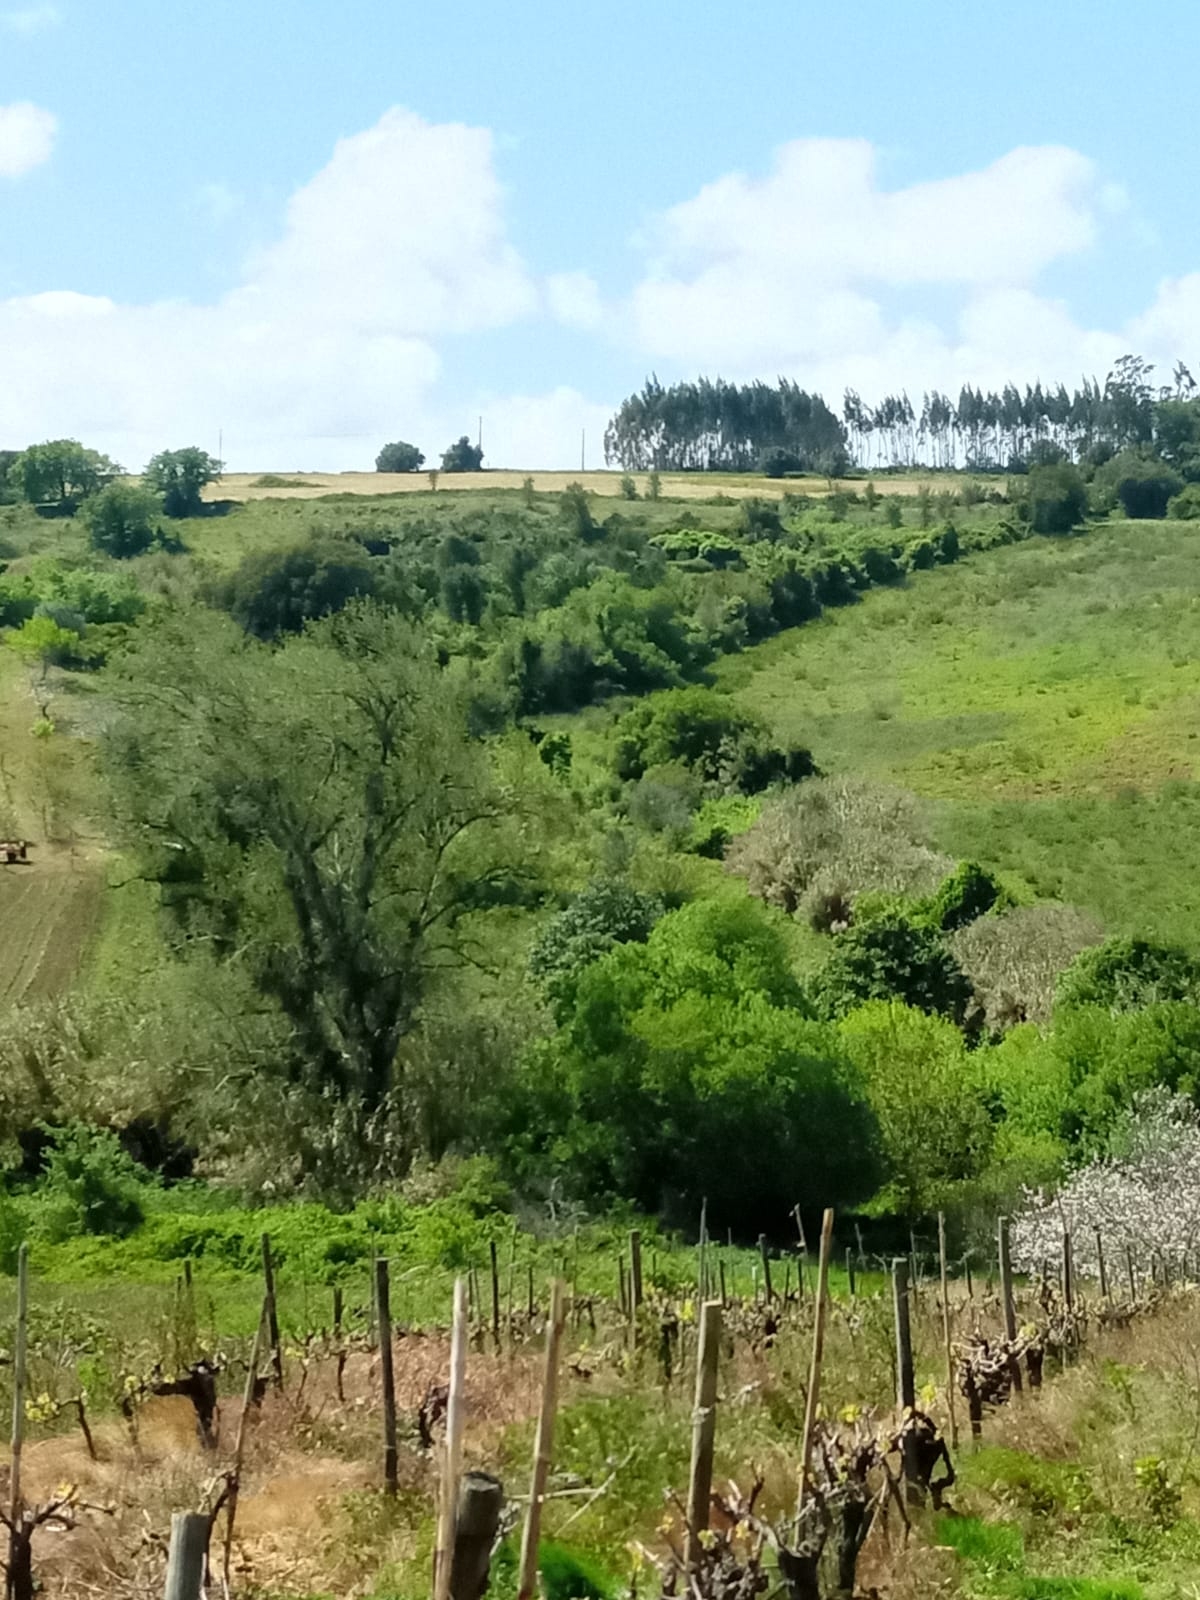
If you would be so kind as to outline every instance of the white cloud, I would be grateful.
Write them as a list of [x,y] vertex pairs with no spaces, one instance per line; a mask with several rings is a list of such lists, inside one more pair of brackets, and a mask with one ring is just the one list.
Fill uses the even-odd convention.
[[566,326],[584,330],[594,330],[600,326],[605,315],[599,286],[587,272],[577,271],[551,275],[546,279],[545,286],[548,308],[554,320]]
[[245,204],[244,198],[228,183],[218,180],[204,183],[197,188],[194,198],[195,207],[208,222],[217,227],[224,225],[242,212]]
[[213,449],[221,428],[230,465],[344,468],[368,465],[382,441],[398,432],[420,438],[439,412],[432,391],[442,369],[436,341],[448,336],[510,324],[538,308],[539,289],[506,237],[503,195],[494,171],[490,133],[455,125],[432,125],[405,111],[391,111],[372,129],[339,142],[328,165],[291,197],[279,239],[248,262],[240,283],[215,304],[126,305],[61,289],[0,303],[0,437],[17,442],[58,433],[80,435],[134,467],[160,448],[196,441]]
[[62,20],[59,8],[52,4],[41,4],[34,6],[0,13],[0,26],[21,36],[29,37],[58,25]]
[[546,395],[485,396],[472,403],[465,411],[466,416],[482,415],[485,462],[488,467],[516,469],[535,466],[573,470],[580,465],[582,445],[586,447],[586,461],[589,471],[603,466],[603,433],[615,407],[591,402],[575,389],[562,385]]
[[0,107],[0,177],[18,177],[49,160],[53,151],[57,130],[57,120],[52,113],[29,102],[17,102]]

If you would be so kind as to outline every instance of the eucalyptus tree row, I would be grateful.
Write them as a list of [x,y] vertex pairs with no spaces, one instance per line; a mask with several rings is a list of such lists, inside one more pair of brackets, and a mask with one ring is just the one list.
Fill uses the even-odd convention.
[[1182,361],[1174,366],[1171,383],[1154,386],[1152,364],[1129,354],[1118,361],[1103,382],[1086,376],[1078,387],[1006,384],[998,391],[963,385],[956,400],[934,389],[922,395],[919,406],[903,391],[869,404],[854,390],[846,390],[840,420],[822,400],[782,378],[775,387],[759,382],[743,386],[705,378],[664,387],[655,377],[622,404],[605,434],[606,458],[626,470],[750,470],[778,451],[786,453],[788,469],[837,472],[850,463],[869,469],[926,467],[1001,470],[1042,459],[1098,457],[1131,447],[1159,445],[1167,457],[1183,413],[1196,411],[1196,382]]

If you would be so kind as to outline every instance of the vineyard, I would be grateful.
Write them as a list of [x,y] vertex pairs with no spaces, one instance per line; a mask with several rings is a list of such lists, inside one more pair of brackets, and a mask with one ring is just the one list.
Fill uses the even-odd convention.
[[[160,1595],[198,1594],[184,1568],[207,1553],[207,1593],[277,1596],[421,1594],[477,1600],[490,1568],[492,1593],[548,1597],[691,1593],[705,1600],[778,1591],[795,1600],[857,1594],[1135,1595],[1141,1588],[1006,1587],[1005,1564],[982,1580],[970,1557],[982,1540],[1017,1540],[1016,1523],[995,1510],[1023,1497],[1034,1521],[1052,1528],[1063,1481],[1073,1485],[1079,1534],[1107,1492],[1150,1526],[1177,1526],[1190,1462],[1149,1454],[1135,1396],[1153,1353],[1195,1349],[1195,1288],[1129,1253],[1113,1273],[1090,1241],[1099,1276],[1077,1279],[1070,1236],[1038,1275],[1013,1283],[1005,1222],[994,1262],[952,1280],[942,1260],[870,1262],[852,1247],[830,1294],[831,1215],[818,1251],[762,1252],[756,1263],[703,1239],[683,1280],[684,1251],[660,1260],[635,1231],[608,1269],[616,1294],[585,1292],[568,1243],[547,1270],[517,1269],[515,1237],[457,1279],[449,1327],[392,1320],[412,1271],[380,1257],[369,1276],[305,1290],[303,1309],[281,1319],[282,1285],[264,1234],[261,1314],[253,1338],[220,1333],[219,1295],[190,1264],[140,1327],[68,1311],[21,1272],[14,1316],[2,1336],[15,1433],[6,1493],[10,1593]],[[1110,1484],[1084,1487],[1083,1468],[1056,1462],[1065,1405],[1097,1387],[1117,1396],[1140,1453],[1124,1472],[1108,1439]],[[1032,1437],[1048,1461],[1011,1443]]]

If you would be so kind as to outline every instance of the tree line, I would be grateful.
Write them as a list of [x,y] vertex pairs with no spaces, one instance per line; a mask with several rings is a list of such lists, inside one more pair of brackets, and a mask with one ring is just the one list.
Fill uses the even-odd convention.
[[904,390],[870,405],[853,389],[846,390],[839,418],[819,395],[806,393],[788,379],[742,385],[704,378],[664,386],[653,376],[620,406],[605,434],[606,461],[625,470],[724,471],[765,470],[770,476],[810,470],[838,476],[853,465],[870,470],[915,468],[1017,471],[1066,459],[1098,465],[1123,449],[1154,450],[1180,471],[1200,462],[1200,405],[1193,376],[1182,362],[1175,363],[1169,384],[1153,383],[1154,366],[1136,355],[1120,358],[1104,380],[1084,378],[1078,387],[1005,384],[998,392],[963,385],[956,400],[933,389],[916,404]]

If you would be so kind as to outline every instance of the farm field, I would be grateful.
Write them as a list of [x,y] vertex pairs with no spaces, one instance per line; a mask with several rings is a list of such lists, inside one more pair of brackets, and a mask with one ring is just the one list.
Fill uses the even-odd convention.
[[1200,915],[1200,735],[1200,540],[1190,524],[1111,523],[1070,540],[1033,542],[912,578],[901,588],[874,590],[855,605],[719,663],[716,679],[785,736],[808,741],[828,771],[863,775],[911,790],[928,801],[939,843],[1024,879],[1041,893],[1095,910],[1113,929],[1194,943]]

